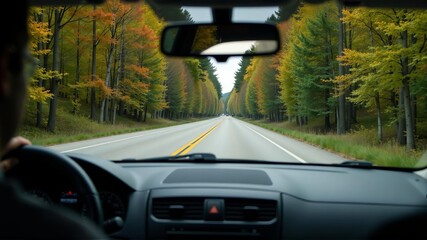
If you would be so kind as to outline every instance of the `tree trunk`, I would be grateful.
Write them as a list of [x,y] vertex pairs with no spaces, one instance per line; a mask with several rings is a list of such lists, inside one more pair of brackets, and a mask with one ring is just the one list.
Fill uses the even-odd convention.
[[119,115],[122,116],[125,114],[124,102],[123,101],[119,101]]
[[[61,47],[59,53],[60,51],[60,58],[59,56],[60,61],[59,68],[60,69],[59,71],[62,76],[60,80],[59,79],[60,84],[64,85],[65,83],[65,77],[64,54],[63,55],[64,49],[63,51],[64,35],[62,30],[60,33],[60,35]],[[65,92],[61,91],[58,91],[58,96],[60,97],[65,98],[67,97]]]
[[382,143],[383,139],[382,122],[381,108],[380,103],[380,96],[378,92],[376,92],[375,95],[375,99],[377,114],[377,138],[379,143]]
[[329,96],[330,94],[329,89],[325,89],[324,91],[325,105],[325,109],[327,113],[325,114],[324,121],[324,127],[326,131],[329,131],[331,129],[330,116],[330,112],[329,114],[330,108],[330,107],[328,103]]
[[[111,42],[107,53],[107,66],[105,84],[106,88],[110,87],[111,83],[111,77],[112,59],[114,51],[115,45],[113,42]],[[102,123],[107,119],[108,119],[108,112],[108,97],[104,97],[102,100],[100,113],[99,122]],[[116,24],[111,31],[111,37],[114,38],[116,34]]]
[[143,122],[146,122],[148,109],[148,103],[146,103],[145,106],[144,111],[144,115]]
[[136,118],[138,122],[141,122],[142,120],[142,111],[136,110]]
[[[56,76],[52,78],[51,83],[51,92],[53,96],[50,101],[49,114],[47,129],[48,131],[52,132],[55,130],[56,116],[57,104],[58,96],[58,83],[60,79],[59,80]],[[59,73],[59,40],[60,24],[59,9],[55,9],[54,14],[55,23],[54,27],[53,38],[53,71],[58,71]]]
[[[96,25],[96,19],[94,15],[92,25],[92,60],[91,79],[92,81],[96,81],[96,50],[97,46]],[[91,109],[90,116],[91,120],[96,120],[96,94],[95,87],[91,87],[90,96],[90,101]],[[93,11],[97,10],[96,9],[96,5],[93,6]]]
[[101,123],[105,122],[104,121],[104,112],[105,110],[106,100],[105,98],[101,100],[100,113],[98,122]]
[[[345,102],[346,104],[345,97],[345,93],[341,92],[338,98],[338,102],[337,123],[337,134],[345,134],[346,131],[345,126],[345,115],[346,117],[345,110]],[[338,53],[339,57],[342,57],[344,48],[345,40],[344,28],[344,24],[342,20],[340,20],[339,23],[339,28],[338,35],[339,39],[338,46]],[[338,11],[339,19],[342,19],[343,15],[342,13],[342,9],[343,7],[341,2],[338,2]],[[345,71],[344,67],[341,62],[339,62],[338,75],[344,75]]]
[[[409,78],[408,73],[409,75],[408,57],[404,56],[406,57],[401,57],[402,72],[403,78],[402,83],[403,99],[403,103],[405,115],[406,129],[406,149],[415,149],[414,125],[412,110],[411,105],[411,98],[410,93]],[[408,48],[408,35],[407,30],[401,33],[402,48]]]
[[[113,109],[113,117],[112,115],[113,120],[112,123],[115,124],[116,118],[117,100],[118,102],[117,97],[119,90],[119,81],[123,79],[124,79],[124,73],[125,45],[125,40],[124,35],[125,29],[124,20],[122,20],[122,29],[120,39],[121,43],[120,47],[119,68],[115,83],[116,93],[116,99],[114,100]],[[122,105],[120,101],[119,106],[119,115],[123,115],[123,103]]]
[[418,113],[417,112],[417,97],[413,95],[412,94],[411,103],[411,109],[413,118],[414,134],[415,135],[417,134],[416,121]]
[[110,103],[110,99],[108,98],[105,99],[105,104],[104,117],[104,121],[108,121],[107,122],[109,121],[109,117]]
[[398,120],[397,133],[397,140],[400,145],[405,145],[406,143],[405,133],[406,127],[404,112],[404,98],[403,87],[401,87],[399,93],[399,99],[397,113]]
[[415,149],[415,142],[414,131],[413,118],[411,108],[410,95],[409,86],[409,82],[407,78],[405,78],[404,81],[403,92],[405,117],[406,129],[406,148],[409,149]]
[[[76,86],[79,82],[80,80],[80,20],[78,20],[77,34],[76,45],[76,75],[75,82]],[[74,89],[73,98],[75,102],[79,99],[78,93],[78,89],[76,88]],[[72,110],[73,114],[76,114],[78,110],[76,106],[74,105]]]
[[[43,122],[43,116],[42,111],[43,113],[43,103],[41,102],[37,102],[37,110],[36,121],[36,125],[38,128],[42,128]],[[43,81],[42,79],[38,79],[37,85],[39,86],[37,87],[43,87]],[[42,56],[39,56],[39,60],[41,61]],[[42,44],[39,44],[39,48],[40,46]]]
[[[42,112],[43,108],[43,104],[41,102],[37,102],[37,110],[36,121],[36,125],[38,128],[42,128],[43,126],[43,116]],[[38,87],[43,87],[43,80],[44,79],[40,78],[37,83]],[[38,17],[37,21],[39,22],[43,22],[43,14],[39,14]],[[43,59],[43,55],[40,54],[39,57],[39,67],[41,67],[41,64]],[[38,45],[38,50],[42,50],[43,48],[43,43],[39,42]]]
[[114,125],[116,123],[116,119],[117,105],[117,101],[118,100],[114,99],[112,105],[112,110],[111,123]]
[[[348,111],[349,113],[350,125],[358,123],[357,122],[357,116],[356,107],[354,103],[353,102],[349,102],[349,107]],[[352,22],[348,23],[349,27],[348,35],[347,39],[348,41],[347,47],[348,49],[352,49],[353,43],[353,31],[354,31],[352,23],[350,23]],[[350,93],[357,89],[357,86],[354,84],[353,83],[350,87],[350,89],[349,93]],[[346,74],[350,72],[350,66],[347,66],[346,70]]]

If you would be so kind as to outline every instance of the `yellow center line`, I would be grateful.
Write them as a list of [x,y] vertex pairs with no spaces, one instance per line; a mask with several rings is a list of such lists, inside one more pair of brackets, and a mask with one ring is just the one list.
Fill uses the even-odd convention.
[[190,141],[177,150],[171,154],[171,156],[175,156],[187,154],[190,151],[196,146],[220,125],[223,121],[222,119],[220,122],[215,125],[205,132],[204,132],[198,136],[194,139]]

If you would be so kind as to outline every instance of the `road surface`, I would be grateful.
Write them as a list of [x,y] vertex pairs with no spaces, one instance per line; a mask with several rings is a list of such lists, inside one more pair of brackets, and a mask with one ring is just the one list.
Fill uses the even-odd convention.
[[223,116],[217,118],[191,123],[164,128],[106,137],[58,145],[49,147],[64,153],[71,152],[95,155],[106,159],[115,160],[130,158],[140,159],[171,155],[180,155],[188,153],[197,153],[204,152],[216,154],[217,158],[233,159],[264,160],[284,162],[317,163],[339,163],[347,160],[337,155],[310,145],[228,116]]

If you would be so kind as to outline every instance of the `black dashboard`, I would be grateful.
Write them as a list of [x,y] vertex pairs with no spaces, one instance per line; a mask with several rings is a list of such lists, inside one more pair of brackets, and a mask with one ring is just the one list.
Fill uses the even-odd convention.
[[[426,238],[424,227],[427,222],[427,180],[413,173],[406,171],[389,170],[349,167],[308,165],[219,163],[209,162],[156,163],[152,162],[119,163],[76,154],[71,156],[89,175],[100,194],[106,220],[118,217],[123,220],[123,224],[109,230],[111,238],[118,239],[373,239]],[[44,176],[34,168],[19,169],[9,174],[19,179],[24,187],[39,198],[70,207],[84,215],[86,206],[79,199],[78,193],[64,176],[59,176],[53,171],[43,171]]]

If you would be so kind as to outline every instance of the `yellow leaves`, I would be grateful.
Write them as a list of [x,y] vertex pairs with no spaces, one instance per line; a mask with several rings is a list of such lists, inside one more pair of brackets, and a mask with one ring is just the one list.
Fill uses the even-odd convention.
[[[49,50],[39,50],[38,47],[38,43],[46,43],[50,41],[50,37],[52,36],[52,33],[48,26],[49,25],[45,22],[40,22],[36,21],[32,18],[28,18],[28,28],[30,39],[29,43],[30,45],[30,49],[34,55],[42,55],[47,54],[51,51]],[[40,10],[41,12],[40,8],[32,9],[33,13],[38,13]]]
[[145,24],[140,24],[149,26],[154,30],[155,30],[158,35],[159,35],[162,29],[163,29],[164,23],[158,19],[156,15],[153,11],[148,5],[144,3],[144,4],[141,5],[142,10],[144,13],[145,14],[141,14],[140,17],[142,21]]
[[163,100],[164,101],[160,101],[156,104],[155,109],[155,110],[159,110],[168,108],[168,104],[167,102]]
[[137,81],[133,81],[129,79],[124,79],[121,85],[120,99],[124,101],[127,104],[134,107],[139,109],[142,110],[142,104],[146,101],[148,92],[149,92],[149,84],[143,82]]
[[101,95],[103,95],[105,97],[111,96],[113,92],[112,89],[105,85],[105,81],[103,80],[98,80],[94,81],[90,81],[91,85],[97,88],[101,91]]
[[150,79],[150,69],[147,68],[142,66],[138,66],[134,64],[132,64],[127,67],[127,68],[132,71],[143,77],[147,79]]
[[50,80],[55,77],[58,79],[62,79],[64,77],[62,76],[68,75],[64,73],[64,74],[57,71],[47,70],[43,68],[37,68],[34,73],[32,77],[32,80],[38,79],[46,81]]
[[355,76],[352,74],[346,74],[342,75],[339,75],[332,79],[328,80],[325,80],[335,84],[335,95],[333,96],[337,97],[345,93],[346,90],[356,82]]
[[246,70],[246,74],[244,75],[244,79],[245,81],[249,81],[249,80],[252,76],[254,72],[258,62],[260,58],[254,57],[251,61],[250,65],[248,66]]
[[367,57],[373,54],[370,53],[368,53],[360,52],[355,50],[349,49],[344,49],[343,56],[339,57],[337,57],[337,60],[341,62],[342,65],[347,66],[356,66],[365,63],[371,57]]
[[397,23],[388,21],[381,21],[377,22],[378,27],[377,25],[376,30],[383,31],[386,35],[390,35],[391,36],[400,34],[401,32],[405,30],[405,26],[402,26],[401,23]]
[[158,84],[147,84],[150,86],[150,90],[154,92],[162,92],[166,90],[166,87],[164,85]]
[[33,80],[32,80],[30,85],[28,88],[28,97],[30,101],[32,101],[42,103],[46,103],[47,100],[52,98],[54,96],[50,92],[43,87],[41,87],[37,86],[37,81]]
[[68,87],[73,88],[81,89],[88,88],[95,88],[99,90],[102,97],[109,97],[114,96],[114,90],[109,87],[105,85],[105,81],[97,76],[96,76],[95,80],[91,80],[91,76],[87,76],[82,79],[85,80],[76,84],[69,84]]
[[359,8],[343,8],[342,12],[343,14],[342,21],[345,23],[350,23],[354,26],[363,27],[369,27],[370,22],[375,20],[373,19],[378,16],[377,12],[376,14],[375,11],[377,11],[370,8],[361,7],[357,7]]
[[102,97],[107,97],[112,96],[113,90],[107,86],[105,85],[105,81],[101,79],[97,78],[96,80],[92,81],[83,82],[76,85],[71,85],[69,86],[74,86],[78,88],[92,88],[92,87],[97,89],[100,90]]
[[58,79],[62,79],[62,76],[59,72],[55,71],[47,71],[43,68],[39,68],[35,70],[35,71],[32,78],[30,80],[30,84],[28,88],[28,97],[30,101],[41,102],[39,103],[44,103],[49,99],[53,98],[53,94],[48,90],[43,87],[41,87],[37,85],[38,80],[41,80],[46,81],[50,80],[54,77],[58,77]]
[[135,82],[128,79],[125,79],[123,83],[124,87],[125,85],[127,90],[128,89],[130,93],[135,94],[142,95],[146,95],[148,91],[149,87],[149,84],[142,82],[137,81]]
[[40,42],[47,42],[49,41],[52,34],[51,30],[48,28],[48,24],[45,22],[37,22],[32,19],[29,19],[28,26],[29,33],[33,40],[36,40]]

